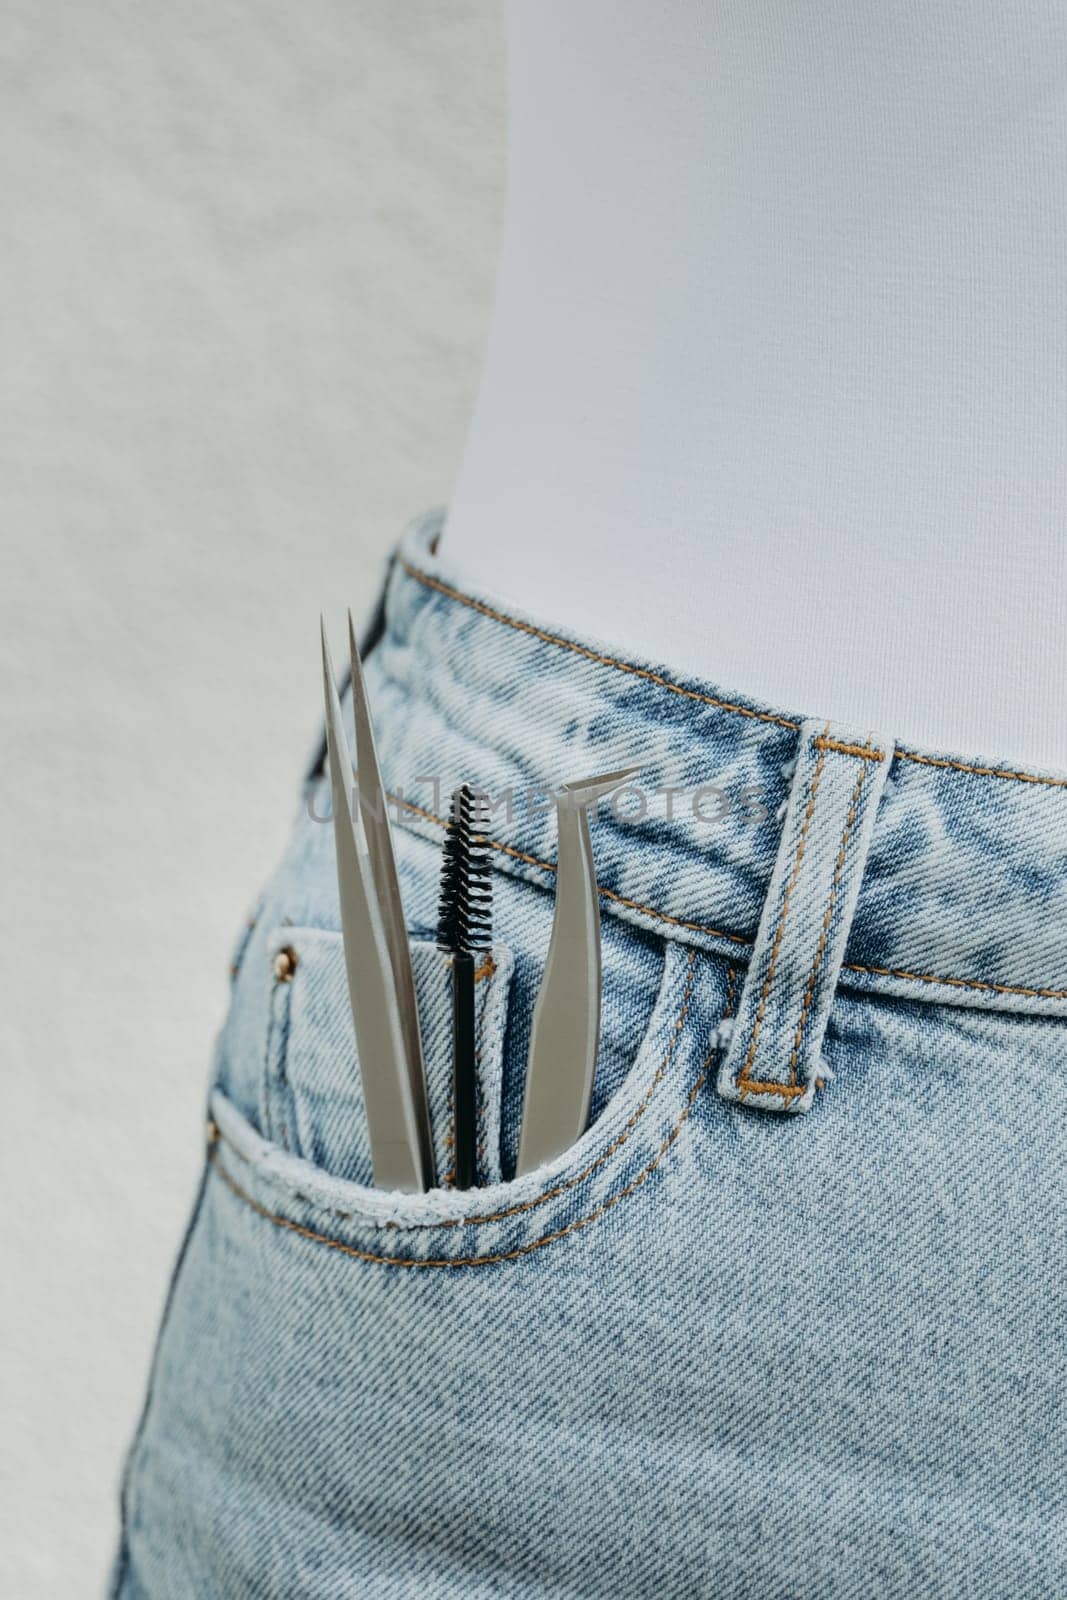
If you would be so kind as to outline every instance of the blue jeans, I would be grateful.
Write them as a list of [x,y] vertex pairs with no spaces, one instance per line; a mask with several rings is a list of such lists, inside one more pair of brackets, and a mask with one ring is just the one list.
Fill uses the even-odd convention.
[[[784,1600],[1042,1597],[1067,1593],[1064,1406],[1067,936],[1067,778],[895,745],[887,733],[804,720],[578,639],[459,587],[434,553],[438,520],[415,524],[393,561],[366,666],[384,774],[396,798],[397,848],[426,1048],[438,1187],[417,1197],[373,1189],[341,947],[328,784],[316,759],[286,853],[241,943],[213,1078],[203,1182],[169,1297],[144,1416],[127,1465],[115,1597],[330,1600],[697,1596]],[[593,819],[605,948],[602,1040],[589,1130],[548,1167],[513,1177],[531,1013],[552,919],[555,783],[632,763],[640,775]],[[433,940],[442,821],[451,787],[464,778],[489,793],[497,944],[478,975],[480,1188],[451,1189],[448,991]]]

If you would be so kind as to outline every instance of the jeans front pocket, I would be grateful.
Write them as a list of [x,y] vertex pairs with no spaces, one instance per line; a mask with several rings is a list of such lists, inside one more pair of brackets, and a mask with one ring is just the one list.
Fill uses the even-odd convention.
[[[331,1005],[322,1026],[314,1026],[317,985],[308,983],[294,1022],[291,1010],[286,1019],[285,1084],[275,1103],[301,1112],[298,1156],[283,1147],[277,1137],[265,1139],[219,1089],[212,1097],[211,1161],[225,1186],[274,1224],[363,1261],[401,1267],[479,1266],[521,1258],[561,1238],[581,1232],[645,1186],[653,1176],[678,1166],[678,1140],[708,1090],[715,1027],[732,1002],[734,979],[718,961],[668,943],[659,994],[625,1080],[591,1127],[561,1155],[522,1177],[461,1192],[438,1187],[418,1196],[380,1190],[332,1171],[323,1157],[338,1161],[339,1096],[327,1093],[316,1101],[300,1083],[305,1051],[319,1083],[330,1083],[326,1064],[350,1062],[350,1054],[337,1049],[338,1014],[349,1027],[347,1009]],[[346,1074],[349,1122],[362,1103],[352,1098],[354,1078]],[[338,963],[336,936],[325,936]],[[295,1073],[299,1094],[293,1096],[288,1080]]]

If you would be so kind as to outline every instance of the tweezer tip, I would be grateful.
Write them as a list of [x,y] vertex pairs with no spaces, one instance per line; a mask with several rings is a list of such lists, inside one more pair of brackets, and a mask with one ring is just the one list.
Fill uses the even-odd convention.
[[325,619],[320,616],[322,657],[324,680],[324,690],[328,729],[336,729],[340,732],[340,706],[332,660],[329,645]]
[[361,657],[358,645],[354,620],[350,607],[347,613],[351,674],[354,694],[357,704],[364,708],[366,699],[364,689]]
[[558,804],[565,809],[581,808],[605,797],[641,770],[639,764],[561,784]]

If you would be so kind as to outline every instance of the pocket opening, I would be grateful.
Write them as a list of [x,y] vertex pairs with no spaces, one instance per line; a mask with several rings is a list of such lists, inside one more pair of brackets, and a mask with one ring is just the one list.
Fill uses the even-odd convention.
[[[339,1249],[404,1265],[406,1257],[459,1265],[474,1260],[506,1259],[527,1252],[531,1236],[555,1237],[555,1222],[570,1230],[584,1225],[583,1217],[609,1208],[619,1195],[639,1186],[660,1161],[692,1106],[693,1087],[686,1082],[697,1066],[699,1026],[691,1026],[690,1010],[708,960],[673,942],[668,944],[659,994],[628,1076],[595,1123],[566,1151],[534,1172],[484,1188],[460,1192],[438,1188],[421,1195],[396,1194],[340,1178],[264,1139],[218,1089],[212,1097],[211,1112],[218,1131],[218,1162],[231,1186],[248,1186],[255,1207],[271,1212],[280,1207],[282,1225],[319,1238],[318,1228],[340,1230]],[[501,1247],[474,1257],[468,1254],[472,1233]],[[352,1239],[376,1241],[364,1252]],[[725,980],[720,974],[714,986],[722,990]]]

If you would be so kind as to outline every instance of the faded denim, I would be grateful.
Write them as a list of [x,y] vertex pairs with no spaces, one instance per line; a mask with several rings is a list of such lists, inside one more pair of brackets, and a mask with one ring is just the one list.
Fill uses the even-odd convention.
[[[397,847],[423,1020],[440,1188],[413,1198],[367,1188],[370,1171],[341,950],[328,785],[316,759],[286,853],[241,943],[213,1078],[204,1176],[164,1317],[145,1414],[129,1457],[113,1593],[120,1600],[453,1600],[707,1596],[725,1600],[1035,1600],[1066,1593],[1064,1374],[1067,1015],[1067,777],[913,749],[883,730],[847,729],[759,705],[523,616],[457,583],[434,551],[440,518],[416,523],[393,561],[366,664],[383,772],[398,801]],[[591,1126],[574,1147],[539,1172],[513,1179],[530,1014],[551,927],[554,819],[544,791],[557,782],[636,762],[640,790],[599,811],[592,833],[603,897],[604,1019]],[[444,796],[466,778],[492,797],[496,949],[480,979],[480,1190],[449,1189],[448,1027],[440,963],[432,944]]]

